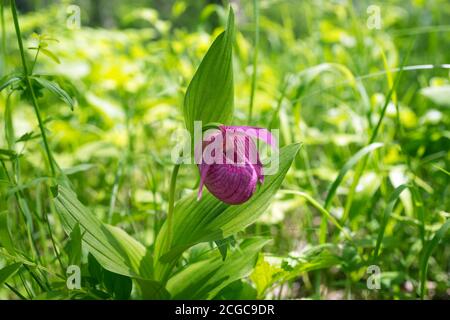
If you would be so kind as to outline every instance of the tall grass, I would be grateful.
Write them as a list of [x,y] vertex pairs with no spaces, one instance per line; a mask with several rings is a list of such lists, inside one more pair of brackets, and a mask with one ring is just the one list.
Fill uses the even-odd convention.
[[[0,298],[27,299],[215,298],[219,299],[352,298],[375,299],[448,299],[450,179],[449,48],[449,5],[445,2],[426,3],[393,0],[381,4],[383,25],[380,30],[370,30],[366,24],[369,1],[320,2],[264,1],[241,2],[235,6],[236,28],[226,27],[227,7],[177,0],[169,13],[166,8],[135,8],[119,3],[113,8],[116,28],[82,26],[81,30],[69,30],[60,14],[63,6],[56,2],[26,13],[18,13],[15,1],[1,1],[0,19],[1,41],[0,117],[3,131],[0,135]],[[199,202],[194,194],[199,181],[197,166],[171,163],[172,133],[191,124],[197,115],[235,125],[253,125],[280,130],[281,170],[276,176],[268,176],[248,203],[241,206],[227,206],[208,194]],[[71,290],[66,286],[68,265],[81,265],[81,289]],[[367,285],[369,265],[380,267],[381,290],[371,290]],[[28,49],[36,38],[50,54]],[[59,42],[44,40],[57,37]]]

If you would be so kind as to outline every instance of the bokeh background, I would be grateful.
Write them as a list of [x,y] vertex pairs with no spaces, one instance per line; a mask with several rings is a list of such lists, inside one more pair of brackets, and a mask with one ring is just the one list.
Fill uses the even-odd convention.
[[[273,238],[243,288],[241,282],[227,290],[252,298],[325,298],[414,299],[418,297],[420,265],[419,258],[423,248],[422,226],[425,240],[430,239],[449,217],[450,207],[449,171],[450,165],[450,4],[447,0],[327,1],[260,0],[259,5],[259,35],[256,86],[252,125],[280,129],[281,145],[302,141],[304,145],[284,183],[284,188],[301,190],[322,204],[329,186],[348,159],[367,143],[403,58],[407,67],[390,102],[378,138],[385,146],[371,156],[352,197],[348,202],[354,173],[352,169],[341,186],[330,210],[353,234],[358,248],[342,246],[342,235],[332,227],[325,239],[320,239],[320,213],[299,197],[279,192],[266,214],[239,236],[264,235]],[[52,150],[59,165],[71,179],[80,200],[105,221],[122,227],[150,247],[165,217],[174,132],[184,126],[182,110],[184,92],[203,56],[215,37],[224,29],[229,2],[215,1],[162,0],[34,1],[17,1],[25,47],[32,47],[39,39],[35,34],[48,36],[48,54],[40,54],[33,73],[50,75],[78,101],[73,111],[55,96],[42,90],[40,99]],[[17,94],[8,98],[13,108],[14,137],[18,140],[16,150],[22,154],[18,179],[29,199],[39,199],[39,180],[46,176],[45,159],[37,134],[38,128],[31,106]],[[253,65],[255,22],[253,1],[231,1],[236,13],[236,37],[234,53],[236,125],[247,125]],[[414,183],[419,196],[404,190],[388,222],[381,252],[377,264],[381,270],[382,290],[369,290],[366,285],[367,269],[360,257],[369,256],[378,235],[383,213],[393,189],[404,182]],[[449,299],[449,286],[450,248],[447,234],[429,260],[426,298]],[[20,70],[20,60],[10,12],[5,10],[0,75]],[[187,166],[179,174],[178,198],[196,188],[198,176],[195,166]],[[11,210],[10,187],[2,182],[0,210]],[[55,263],[46,237],[37,239],[49,266]],[[63,244],[65,237],[59,222],[51,220],[56,238]],[[380,28],[373,28],[370,8],[380,10]],[[0,120],[5,123],[6,93],[0,97]],[[309,266],[322,263],[324,267],[320,277],[308,271]],[[185,258],[192,261],[205,246],[195,246]],[[14,294],[4,286],[0,291],[0,298],[13,298]],[[13,231],[20,237],[24,227],[18,220]],[[31,210],[37,211],[47,204],[35,200]],[[6,133],[0,130],[0,145],[6,146]],[[316,253],[325,245],[333,256]],[[426,211],[422,222],[417,214],[422,207]],[[300,261],[306,262],[301,269],[293,267]],[[32,62],[36,51],[27,50]],[[80,9],[78,22],[73,4]],[[0,179],[6,180],[5,173],[0,170]]]

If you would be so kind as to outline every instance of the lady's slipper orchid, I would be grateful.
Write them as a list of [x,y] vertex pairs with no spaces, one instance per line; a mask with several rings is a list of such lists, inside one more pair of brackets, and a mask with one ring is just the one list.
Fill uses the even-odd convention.
[[200,184],[198,194],[198,200],[202,195],[203,185],[216,197],[220,200],[228,204],[241,204],[247,201],[253,194],[256,190],[257,183],[263,183],[264,179],[263,171],[263,167],[259,157],[257,146],[252,138],[260,139],[275,148],[275,140],[268,130],[261,128],[242,126],[221,126],[214,133],[206,137],[201,145],[202,153],[200,154],[197,146],[196,153],[196,157],[200,173]]

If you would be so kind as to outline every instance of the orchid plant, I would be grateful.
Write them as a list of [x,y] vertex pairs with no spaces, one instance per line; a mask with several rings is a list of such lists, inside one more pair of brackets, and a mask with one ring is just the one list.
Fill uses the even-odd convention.
[[[295,144],[284,147],[279,152],[279,167],[275,174],[264,177],[263,168],[254,139],[260,139],[275,148],[274,138],[266,129],[247,126],[232,126],[234,102],[232,55],[234,28],[234,14],[230,8],[227,29],[219,35],[210,47],[188,87],[185,97],[184,112],[186,128],[192,133],[195,121],[206,123],[219,123],[217,132],[202,141],[202,146],[207,147],[213,140],[233,132],[233,140],[225,139],[223,153],[215,158],[225,161],[209,163],[201,161],[199,167],[200,184],[198,195],[193,194],[176,201],[175,197],[176,179],[181,165],[175,163],[170,185],[167,218],[158,235],[152,248],[147,248],[119,228],[104,224],[93,215],[78,201],[68,182],[64,181],[54,188],[55,203],[66,230],[72,238],[77,228],[81,229],[83,244],[104,269],[116,274],[134,279],[140,290],[142,298],[214,298],[218,292],[234,281],[249,275],[256,263],[260,250],[270,239],[258,237],[239,241],[239,249],[227,254],[228,239],[254,222],[269,205],[271,199],[280,186],[301,145]],[[218,254],[179,269],[179,261],[185,251],[197,244],[211,241],[216,242]],[[205,185],[209,192],[203,190]],[[242,163],[235,162],[240,158]]]
[[[69,179],[59,168],[57,161],[52,155],[34,88],[36,84],[49,89],[74,109],[74,101],[59,85],[29,71],[23,47],[18,16],[14,1],[12,1],[12,13],[23,65],[23,74],[13,77],[2,85],[1,90],[16,83],[24,83],[36,113],[41,131],[51,175],[49,192],[53,193],[52,204],[69,238],[67,245],[70,249],[68,271],[74,266],[81,265],[83,248],[88,252],[89,276],[98,279],[118,298],[130,297],[134,282],[139,296],[146,299],[188,298],[211,299],[230,284],[249,275],[257,263],[259,252],[270,239],[259,237],[247,239],[234,239],[235,235],[256,221],[269,205],[272,198],[280,186],[300,146],[294,143],[279,150],[275,138],[267,129],[247,125],[233,126],[234,95],[232,54],[234,33],[234,14],[230,8],[227,28],[215,39],[198,68],[186,91],[183,110],[186,129],[192,133],[196,121],[213,125],[213,129],[195,146],[200,180],[198,191],[176,200],[177,177],[181,164],[175,163],[171,178],[166,219],[152,246],[147,247],[118,227],[103,222],[80,202]],[[216,243],[215,251],[203,259],[180,267],[180,261],[184,253],[194,246],[204,242]],[[269,175],[265,171],[257,144],[261,141],[277,151],[277,169]],[[66,267],[55,246],[55,251],[63,273]],[[45,50],[40,42],[36,55]],[[230,243],[234,243],[238,248],[229,251]],[[14,267],[16,272],[23,262],[18,262]],[[92,297],[93,292],[78,292]]]

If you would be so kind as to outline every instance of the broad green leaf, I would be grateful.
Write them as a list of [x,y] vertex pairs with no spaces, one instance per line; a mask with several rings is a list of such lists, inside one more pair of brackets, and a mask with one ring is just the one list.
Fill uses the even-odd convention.
[[389,219],[397,201],[403,191],[407,188],[408,188],[408,185],[402,184],[395,189],[390,197],[387,205],[384,211],[383,219],[381,223],[380,230],[379,230],[376,244],[373,256],[375,260],[378,256],[379,251],[382,241],[388,220]]
[[232,59],[232,52],[234,32],[234,14],[231,8],[230,10],[227,29],[216,38],[206,54],[189,85],[185,96],[183,112],[187,129],[192,133],[194,128],[194,121],[202,121],[204,125],[211,122],[228,123],[232,120],[234,105],[233,70]]
[[90,252],[104,268],[112,272],[131,277],[136,278],[150,279],[152,275],[152,260],[150,254],[143,245],[130,236],[124,231],[119,228],[102,223],[99,219],[78,200],[75,193],[67,187],[62,185],[57,186],[55,201],[57,211],[62,221],[66,233],[70,234],[77,224],[79,224],[83,238],[83,243],[86,245]]
[[129,299],[132,289],[132,281],[129,277],[114,273],[104,269],[103,276],[103,282],[108,292],[112,295],[114,299],[123,300]]
[[214,298],[216,300],[257,300],[257,293],[255,288],[251,284],[244,280],[238,280],[231,283],[221,290]]
[[15,263],[5,267],[0,270],[0,287],[11,277],[17,272],[22,265],[22,263]]
[[293,144],[280,149],[279,168],[276,174],[266,176],[264,182],[256,193],[246,203],[239,205],[229,205],[222,202],[206,191],[202,199],[198,202],[195,193],[182,199],[175,205],[172,237],[172,241],[169,245],[167,238],[167,223],[163,225],[155,243],[155,279],[166,281],[177,259],[183,251],[200,242],[213,241],[226,238],[244,229],[255,221],[268,207],[271,199],[279,188],[290,166],[300,147],[300,144]]
[[173,299],[212,299],[224,288],[229,284],[250,274],[257,261],[258,253],[269,240],[261,238],[248,239],[243,241],[238,250],[230,253],[227,259],[223,261],[221,255],[216,251],[214,257],[191,264],[170,278],[167,284],[167,289],[171,294]]
[[235,237],[231,236],[229,238],[216,240],[215,243],[221,254],[224,261],[226,259],[228,250],[228,247],[230,243],[234,243],[234,238]]
[[75,106],[75,102],[71,96],[65,91],[56,83],[52,81],[50,81],[42,77],[34,76],[30,77],[37,82],[42,86],[50,91],[57,96],[64,102],[73,110]]
[[233,246],[235,242],[235,240],[233,236],[229,236],[229,237],[225,239],[221,239],[214,241],[222,256],[222,258],[224,261],[227,257],[228,249],[229,245],[231,245]]
[[154,280],[150,280],[136,279],[137,284],[138,283],[141,290],[141,295],[142,299],[151,300],[166,300],[170,298],[170,294],[164,286],[159,282]]
[[271,264],[264,260],[264,256],[261,254],[256,265],[254,270],[251,275],[250,278],[256,286],[257,294],[258,298],[263,298],[266,290],[273,285],[279,275],[285,272],[282,268]]
[[132,287],[132,282],[131,278],[109,271],[102,267],[92,254],[88,254],[88,265],[89,277],[91,285],[95,286],[99,284],[105,288],[111,298],[117,299],[124,300],[129,298],[131,293]]
[[77,223],[76,223],[70,234],[70,238],[66,248],[69,258],[69,265],[81,265],[82,251],[82,237],[79,224]]
[[337,248],[333,245],[327,244],[323,244],[308,249],[301,253],[300,257],[294,258],[282,259],[278,258],[276,263],[270,263],[261,256],[250,279],[255,283],[258,293],[258,297],[263,298],[267,290],[275,285],[280,285],[288,281],[294,280],[304,273],[317,270],[329,268],[340,264],[344,261],[335,253],[332,251],[337,251]]
[[426,286],[425,284],[427,276],[428,267],[428,263],[429,259],[439,243],[446,237],[447,233],[450,228],[450,219],[447,219],[445,223],[438,230],[433,237],[424,247],[421,255],[420,262],[420,296],[422,300],[425,296],[426,290]]
[[227,255],[228,248],[228,244],[226,240],[227,239],[220,239],[215,241],[216,245],[219,250],[220,254],[222,255],[222,259],[225,260]]

